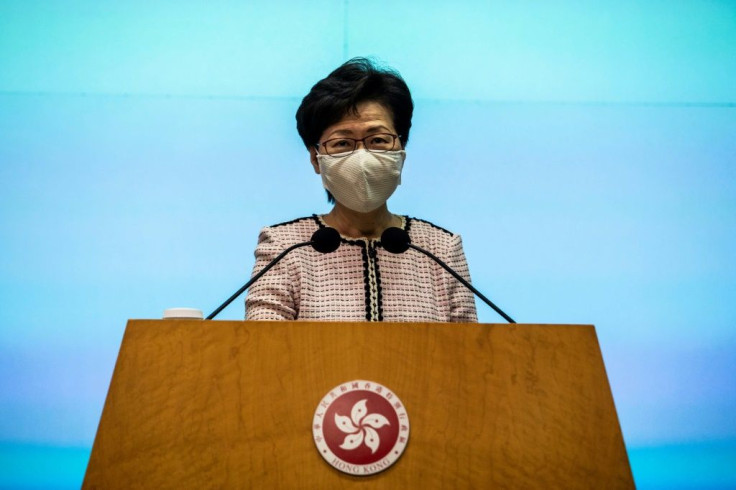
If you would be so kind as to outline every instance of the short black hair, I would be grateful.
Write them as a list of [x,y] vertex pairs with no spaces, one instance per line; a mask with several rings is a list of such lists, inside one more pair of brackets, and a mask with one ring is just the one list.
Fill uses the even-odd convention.
[[304,97],[296,113],[297,129],[306,147],[311,148],[318,144],[319,140],[325,129],[339,121],[349,113],[356,113],[358,104],[369,101],[377,102],[390,110],[395,128],[404,147],[408,140],[413,110],[413,103],[408,86],[399,73],[392,69],[379,66],[369,58],[357,57],[346,62],[313,86],[309,93]]

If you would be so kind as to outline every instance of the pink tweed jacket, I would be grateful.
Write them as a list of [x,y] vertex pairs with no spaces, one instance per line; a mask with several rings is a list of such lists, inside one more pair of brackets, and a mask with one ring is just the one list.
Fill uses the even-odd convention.
[[[478,322],[473,294],[431,259],[412,249],[398,255],[383,250],[380,240],[342,238],[340,246],[336,252],[322,254],[309,247],[302,247],[291,252],[252,286],[246,298],[246,320],[321,320],[419,322]],[[402,217],[402,227],[408,232],[413,243],[435,254],[466,279],[471,280],[462,246],[461,237],[424,220]],[[325,225],[321,217],[315,215],[262,228],[255,254],[254,274],[290,245],[309,240],[316,229]]]

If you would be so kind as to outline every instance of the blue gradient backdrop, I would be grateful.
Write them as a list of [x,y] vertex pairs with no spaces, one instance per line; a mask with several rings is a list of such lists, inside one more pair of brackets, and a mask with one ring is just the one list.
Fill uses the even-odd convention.
[[[520,322],[595,323],[639,488],[736,488],[736,2],[732,1],[371,1],[112,2],[3,0],[0,4],[0,478],[2,488],[75,488],[81,483],[127,318],[159,318],[166,307],[186,305],[211,311],[249,276],[260,226],[328,209],[318,176],[314,175],[295,129],[294,110],[313,83],[351,56],[372,55],[400,70],[414,91],[416,112],[402,187],[389,202],[393,211],[423,217],[462,233],[475,284]],[[222,313],[222,318],[242,319],[242,300]],[[479,304],[482,322],[499,322],[493,312]]]

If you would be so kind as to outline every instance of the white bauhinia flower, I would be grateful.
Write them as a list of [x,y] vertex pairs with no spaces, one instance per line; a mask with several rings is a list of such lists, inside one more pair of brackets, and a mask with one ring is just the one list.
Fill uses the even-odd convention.
[[390,424],[386,417],[380,414],[367,414],[366,399],[358,401],[352,408],[350,418],[343,415],[335,414],[335,425],[343,432],[347,434],[340,448],[347,450],[351,450],[355,449],[364,443],[370,448],[372,453],[375,453],[380,444],[380,439],[376,430]]

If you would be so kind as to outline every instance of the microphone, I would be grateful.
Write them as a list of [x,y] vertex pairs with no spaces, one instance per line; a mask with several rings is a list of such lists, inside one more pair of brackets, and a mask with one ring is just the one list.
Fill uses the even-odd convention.
[[488,299],[467,281],[440,259],[428,251],[421,248],[411,243],[409,235],[405,230],[395,227],[390,227],[385,230],[381,236],[381,243],[384,249],[391,253],[400,254],[411,248],[418,251],[434,260],[460,282],[469,289],[506,320],[510,323],[517,323]]
[[227,300],[209,315],[205,320],[211,320],[262,276],[271,268],[290,252],[294,249],[310,245],[317,251],[321,253],[329,253],[333,252],[339,248],[341,237],[335,228],[325,227],[316,230],[309,241],[295,244],[286,249],[270,262]]

